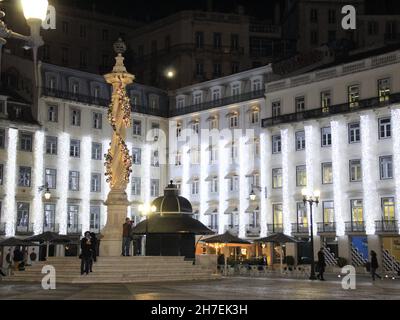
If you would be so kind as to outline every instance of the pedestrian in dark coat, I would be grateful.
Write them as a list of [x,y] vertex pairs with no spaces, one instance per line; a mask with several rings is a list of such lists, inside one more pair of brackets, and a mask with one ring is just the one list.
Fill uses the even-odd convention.
[[323,275],[324,275],[326,265],[324,252],[324,248],[321,248],[319,252],[318,253],[318,260],[317,264],[318,272],[317,278],[323,281],[325,280]]
[[89,231],[86,231],[81,241],[81,252],[80,256],[81,260],[81,275],[86,274],[87,276],[90,270],[90,267],[93,256],[93,246],[91,237]]
[[377,259],[377,255],[375,251],[371,250],[370,254],[371,256],[370,266],[370,270],[373,282],[374,280],[375,282],[375,276],[381,279],[381,277],[380,275],[376,273],[376,271],[379,267],[378,261]]
[[90,234],[92,245],[92,258],[90,262],[90,264],[89,271],[92,272],[92,267],[94,262],[95,263],[97,260],[97,238],[95,234],[96,233],[91,232]]

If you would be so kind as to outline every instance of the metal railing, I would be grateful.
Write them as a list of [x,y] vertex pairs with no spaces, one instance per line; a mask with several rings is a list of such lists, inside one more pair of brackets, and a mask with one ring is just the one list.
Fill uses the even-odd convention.
[[395,93],[390,95],[388,101],[379,101],[379,97],[376,97],[360,100],[354,105],[350,103],[346,103],[334,105],[328,106],[330,107],[312,109],[294,113],[285,114],[275,117],[262,119],[262,127],[264,128],[273,126],[279,124],[288,123],[306,120],[316,118],[326,117],[338,114],[352,112],[362,109],[367,109],[384,107],[390,104],[396,103],[400,102],[400,93]]
[[264,97],[265,92],[264,88],[260,90],[244,93],[239,95],[231,96],[216,100],[212,101],[208,101],[203,103],[186,106],[182,108],[177,109],[177,107],[171,108],[169,116],[171,117],[176,116],[182,115],[195,112],[198,112],[218,107],[250,100]]
[[327,233],[336,233],[336,223],[334,222],[320,222],[322,223],[317,223],[317,232],[318,234]]
[[58,233],[59,231],[59,225],[57,224],[52,223],[50,224],[44,224],[43,227],[43,232],[53,232]]
[[365,225],[364,221],[347,221],[349,222],[345,222],[345,232],[347,233],[351,233],[355,232],[356,233],[361,232],[365,232]]
[[219,229],[219,226],[217,225],[210,225],[210,223],[207,227],[213,231],[217,233]]
[[283,224],[267,224],[267,231],[270,233],[282,233],[283,231]]
[[29,235],[33,234],[33,224],[22,224],[20,225],[16,225],[15,229],[15,233],[19,235]]
[[246,235],[249,236],[259,236],[261,230],[259,225],[246,225]]
[[292,233],[295,234],[309,234],[309,228],[308,224],[304,223],[292,223]]
[[6,223],[0,223],[0,235],[5,235],[5,231]]
[[232,234],[237,235],[239,232],[239,226],[231,225],[225,225],[225,226],[224,230],[227,231],[228,231]]
[[377,233],[381,233],[388,232],[398,233],[399,230],[398,221],[393,219],[382,219],[384,220],[379,220],[375,221],[375,228]]
[[67,225],[67,234],[81,234],[82,232],[82,225],[80,224],[69,224],[71,225]]

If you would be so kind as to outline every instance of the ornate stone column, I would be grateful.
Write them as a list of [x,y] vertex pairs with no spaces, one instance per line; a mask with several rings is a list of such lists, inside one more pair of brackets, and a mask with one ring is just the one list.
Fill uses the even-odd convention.
[[126,50],[125,45],[120,38],[114,45],[114,49],[117,54],[116,63],[111,73],[105,75],[105,80],[112,85],[112,94],[111,101],[108,112],[108,119],[113,130],[112,140],[108,152],[105,156],[105,162],[107,181],[110,186],[110,191],[105,202],[107,209],[107,222],[102,232],[103,238],[101,239],[100,256],[120,256],[122,251],[122,226],[127,216],[128,199],[125,191],[129,180],[132,164],[132,160],[125,142],[126,133],[126,129],[131,126],[131,105],[126,93],[126,86],[134,81],[134,76],[128,73],[123,63],[124,59],[122,55]]

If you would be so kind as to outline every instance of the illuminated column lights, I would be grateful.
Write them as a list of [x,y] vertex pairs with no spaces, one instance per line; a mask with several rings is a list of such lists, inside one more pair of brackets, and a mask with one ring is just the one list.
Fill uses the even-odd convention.
[[293,169],[293,165],[291,159],[291,152],[293,145],[293,129],[286,128],[281,130],[282,154],[282,194],[283,224],[284,232],[287,236],[291,234],[291,216],[296,214],[294,201],[293,194],[293,187],[294,183],[293,181],[295,174]]
[[391,110],[392,135],[393,143],[393,154],[394,172],[396,196],[396,208],[395,212],[397,221],[400,221],[400,108],[395,108]]
[[379,220],[380,209],[379,211],[380,206],[376,183],[379,179],[377,158],[376,151],[377,146],[376,133],[379,128],[375,128],[376,120],[375,116],[370,112],[367,114],[360,115],[361,139],[361,149],[362,157],[361,161],[362,169],[363,201],[363,207],[366,231],[368,235],[375,235],[375,220]]
[[344,194],[345,190],[346,168],[346,160],[343,155],[345,154],[344,149],[343,137],[346,137],[347,133],[346,125],[343,119],[331,120],[332,149],[332,160],[333,182],[334,206],[334,211],[336,226],[336,232],[338,236],[345,236],[345,227],[346,207],[345,202],[347,198]]
[[92,138],[89,136],[82,137],[81,168],[82,181],[80,194],[82,203],[82,210],[80,215],[81,217],[80,223],[82,224],[82,232],[89,230],[90,224],[90,206],[91,184],[91,156]]
[[[260,205],[260,228],[261,226],[260,235],[261,237],[265,237],[267,234],[267,224],[269,223],[268,218],[270,218],[272,224],[272,205],[270,199],[268,195],[268,191],[272,189],[271,181],[272,177],[271,172],[271,153],[267,151],[271,149],[271,135],[269,131],[263,131],[260,136],[260,182],[261,186]],[[266,199],[265,194],[267,194],[267,198]]]
[[182,147],[182,155],[181,153],[182,161],[182,176],[181,191],[181,195],[186,198],[190,198],[190,188],[189,184],[190,176],[190,165],[189,146],[185,143]]
[[59,234],[67,234],[67,227],[68,203],[67,205],[68,197],[69,171],[69,150],[70,138],[69,134],[65,133],[61,133],[58,137],[58,146],[57,151],[58,155],[57,164],[58,169],[57,174],[58,186],[57,184],[58,198],[56,209],[56,222],[59,226]]
[[143,157],[141,165],[141,167],[143,171],[143,183],[142,181],[143,189],[144,201],[145,203],[149,203],[151,198],[151,151],[151,145],[149,144],[145,144],[144,147]]
[[5,192],[6,192],[5,198],[4,217],[6,224],[6,228],[5,232],[7,237],[14,236],[15,232],[16,208],[15,204],[16,184],[16,167],[17,153],[18,129],[9,128],[8,131],[7,163],[6,168]]
[[[305,140],[306,144],[305,148],[306,156],[306,164],[307,186],[308,194],[312,194],[316,190],[320,190],[320,184],[316,181],[319,181],[316,176],[316,173],[319,172],[320,159],[319,134],[319,127],[315,123],[304,126],[305,134]],[[318,234],[317,233],[317,220],[318,214],[317,208],[314,207],[313,214],[313,227],[314,235]],[[308,220],[306,221],[311,221],[310,216],[310,207],[306,205],[308,216]]]
[[206,181],[208,173],[208,165],[209,165],[208,161],[207,144],[205,143],[201,143],[200,150],[200,202],[199,215],[199,219],[202,223],[206,224],[206,218],[204,214],[204,213],[207,209],[207,202],[209,198],[208,194],[207,181]]
[[[106,199],[110,191],[110,187],[108,182],[107,181],[107,176],[105,175],[106,169],[104,165],[103,167],[103,179],[102,183],[103,189],[103,199]],[[107,221],[107,207],[106,205],[102,205],[102,207],[100,219],[100,227],[105,225]],[[103,153],[106,153],[110,145],[111,141],[112,140],[103,140],[102,143],[102,149]]]
[[[132,171],[131,175],[130,173],[129,181],[127,185],[126,192],[128,200],[130,203],[132,200],[132,179],[134,175],[133,170]],[[127,209],[127,217],[132,217],[132,207],[130,204]],[[127,142],[127,146],[130,153],[131,153],[133,145],[131,142]]]
[[226,148],[227,140],[221,137],[218,144],[218,159],[219,191],[219,212],[218,217],[219,233],[222,233],[224,231],[225,219],[225,212],[228,206],[228,183],[225,177],[228,173],[228,164],[229,158],[226,153]]
[[249,154],[248,145],[246,145],[246,137],[242,136],[239,140],[239,196],[240,200],[239,205],[239,237],[246,237],[246,210],[249,205],[249,195],[250,193],[249,186],[246,180],[246,176],[249,171]]
[[33,227],[34,234],[40,234],[43,228],[44,208],[42,198],[42,192],[39,192],[38,188],[44,185],[44,169],[43,171],[44,163],[43,155],[44,145],[44,131],[36,131],[34,138],[34,151],[33,153],[34,157],[33,180],[32,188],[33,198],[33,209],[32,213]]

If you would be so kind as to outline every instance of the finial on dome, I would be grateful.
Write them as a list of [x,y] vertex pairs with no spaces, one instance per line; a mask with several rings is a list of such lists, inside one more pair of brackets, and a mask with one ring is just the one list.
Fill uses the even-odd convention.
[[118,38],[118,40],[114,43],[113,47],[115,52],[119,55],[125,53],[127,48],[126,45],[122,39],[123,38]]

